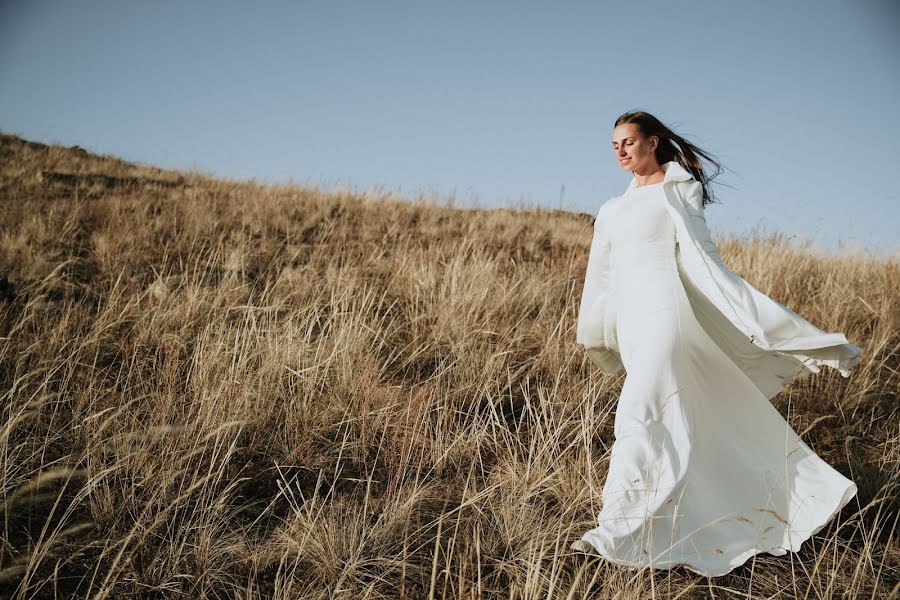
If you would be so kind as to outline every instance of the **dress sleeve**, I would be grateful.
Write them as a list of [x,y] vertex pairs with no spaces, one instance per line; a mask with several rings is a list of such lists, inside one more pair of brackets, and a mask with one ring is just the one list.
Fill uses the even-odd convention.
[[624,366],[620,357],[614,331],[608,325],[608,304],[610,277],[610,261],[609,210],[607,201],[599,210],[595,219],[593,236],[585,276],[584,288],[579,311],[576,336],[577,342],[582,345],[591,361],[607,374],[617,374]]
[[609,283],[609,265],[610,245],[607,230],[608,225],[604,217],[606,204],[604,204],[598,211],[594,224],[593,234],[585,276],[580,308],[579,313],[580,317],[584,317],[590,309],[596,299],[606,293]]

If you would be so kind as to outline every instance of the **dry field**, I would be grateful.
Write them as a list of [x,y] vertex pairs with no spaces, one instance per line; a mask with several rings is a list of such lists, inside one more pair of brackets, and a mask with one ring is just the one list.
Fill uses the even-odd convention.
[[849,380],[830,369],[796,382],[772,401],[812,448],[859,485],[859,496],[795,555],[759,555],[725,577],[709,579],[680,568],[631,572],[568,549],[594,521],[608,464],[615,404],[625,375],[603,376],[575,343],[575,319],[592,231],[592,217],[548,210],[461,210],[446,202],[222,180],[194,171],[174,172],[4,134],[0,143],[0,332],[2,527],[0,590],[12,598],[584,598],[897,598],[900,583],[900,422],[900,264],[868,256],[822,257],[791,246],[780,236],[716,240],[731,269],[823,328],[844,333],[867,352]]

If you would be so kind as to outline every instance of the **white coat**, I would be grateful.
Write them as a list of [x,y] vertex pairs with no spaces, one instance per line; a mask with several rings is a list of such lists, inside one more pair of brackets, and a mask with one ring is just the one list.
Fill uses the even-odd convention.
[[[676,257],[679,275],[698,321],[710,337],[728,355],[768,398],[772,398],[791,380],[819,371],[822,364],[838,369],[843,377],[849,377],[850,369],[859,362],[862,348],[848,342],[844,334],[826,332],[764,294],[727,268],[711,239],[705,218],[701,184],[676,160],[661,165],[665,170],[663,187],[676,232]],[[606,227],[613,226],[616,203],[622,197],[615,197],[604,203],[597,213],[578,317],[576,339],[594,363],[604,372],[614,374],[623,368],[616,333],[614,309],[606,307],[609,293],[609,242],[604,233]],[[636,186],[636,179],[632,179],[629,190]]]

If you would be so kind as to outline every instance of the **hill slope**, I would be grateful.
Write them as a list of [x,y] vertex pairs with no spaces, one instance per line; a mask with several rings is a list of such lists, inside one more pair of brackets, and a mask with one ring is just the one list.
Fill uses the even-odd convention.
[[[593,218],[555,211],[465,210],[373,194],[330,193],[298,186],[267,186],[133,164],[79,149],[40,144],[3,134],[0,138],[0,377],[4,393],[1,447],[5,509],[0,579],[26,596],[326,597],[332,594],[458,597],[474,593],[531,596],[623,592],[623,597],[690,594],[698,578],[687,571],[631,573],[572,554],[568,545],[593,523],[612,440],[612,416],[623,378],[601,376],[574,343],[574,326]],[[900,270],[895,260],[811,257],[776,238],[717,241],[728,265],[768,294],[828,330],[841,332],[867,350],[863,363],[847,381],[831,370],[796,383],[773,401],[812,448],[860,486],[859,499],[794,557],[761,556],[726,577],[701,583],[771,597],[887,596],[900,578],[897,531],[900,442],[897,401],[900,384]]]

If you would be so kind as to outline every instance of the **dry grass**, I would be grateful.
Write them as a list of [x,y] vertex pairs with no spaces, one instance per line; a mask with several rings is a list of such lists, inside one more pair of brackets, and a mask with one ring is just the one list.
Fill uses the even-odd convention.
[[707,579],[683,569],[630,572],[571,551],[568,545],[594,524],[612,440],[612,417],[623,376],[603,377],[574,342],[574,325],[593,219],[556,211],[460,210],[447,203],[218,180],[196,172],[170,172],[4,135],[0,144],[0,367],[3,521],[0,584],[14,598],[360,598],[367,597],[664,598],[882,598],[897,594],[900,575],[898,540],[900,269],[896,259],[817,257],[788,246],[783,238],[717,241],[731,268],[823,328],[842,332],[867,350],[863,362],[848,380],[831,369],[797,382],[774,399],[776,405],[815,450],[860,485],[858,498],[795,555],[759,555],[724,578]]

